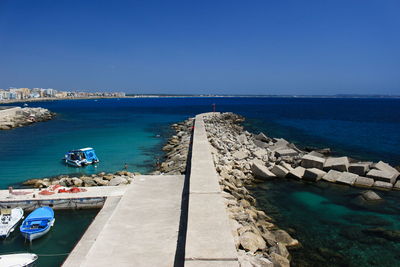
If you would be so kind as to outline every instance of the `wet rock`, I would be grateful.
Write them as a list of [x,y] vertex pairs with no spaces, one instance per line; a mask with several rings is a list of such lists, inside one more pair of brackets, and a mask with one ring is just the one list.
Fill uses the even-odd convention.
[[303,179],[306,180],[311,181],[315,181],[315,182],[320,180],[320,179],[327,173],[319,169],[315,168],[310,168],[312,169],[306,169],[304,173]]
[[393,184],[391,183],[380,181],[375,181],[373,185],[373,189],[374,188],[381,190],[391,190],[393,188]]
[[274,267],[290,267],[290,263],[288,259],[274,252],[273,251],[270,255],[271,260],[274,264]]
[[385,239],[390,241],[394,241],[399,242],[400,240],[400,231],[396,230],[389,230],[384,228],[378,227],[376,228],[371,228],[362,230],[362,232],[367,234],[370,235],[381,237]]
[[360,195],[367,201],[379,201],[383,199],[376,193],[373,191],[369,190],[364,192]]
[[272,231],[272,233],[275,237],[276,242],[280,242],[289,248],[295,248],[299,246],[300,244],[298,240],[291,237],[286,231],[282,230],[275,230],[277,231]]

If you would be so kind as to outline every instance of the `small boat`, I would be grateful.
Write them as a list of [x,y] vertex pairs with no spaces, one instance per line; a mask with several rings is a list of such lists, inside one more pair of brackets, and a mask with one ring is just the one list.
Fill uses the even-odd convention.
[[92,164],[98,163],[99,161],[93,148],[87,147],[88,148],[84,148],[76,150],[72,150],[65,154],[64,158],[64,162],[69,165],[75,167],[81,167]]
[[40,237],[46,234],[51,228],[54,224],[55,220],[54,216],[54,212],[52,208],[46,206],[42,207],[36,209],[31,213],[25,219],[20,227],[20,230],[22,234],[27,240],[31,241]]
[[15,228],[19,222],[23,217],[24,214],[23,209],[18,207],[19,208],[7,209],[1,209],[0,212],[0,237],[3,238],[7,238],[11,232],[13,232]]
[[27,267],[34,266],[34,262],[38,259],[38,255],[31,253],[17,253],[15,254],[10,254],[0,255],[0,266],[9,267]]
[[29,105],[26,103],[25,102],[23,106],[26,107]]

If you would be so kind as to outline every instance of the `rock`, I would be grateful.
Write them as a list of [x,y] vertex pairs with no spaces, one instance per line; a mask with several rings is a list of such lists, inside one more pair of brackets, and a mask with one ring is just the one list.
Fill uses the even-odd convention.
[[373,178],[376,181],[380,181],[389,183],[394,184],[396,180],[396,174],[380,170],[372,169],[367,173],[367,177],[369,178]]
[[274,230],[276,231],[272,231],[272,233],[275,237],[276,242],[280,242],[289,248],[295,248],[299,246],[300,244],[298,240],[297,239],[293,239],[286,231],[282,230]]
[[391,190],[393,188],[393,184],[391,183],[379,181],[375,181],[373,185],[373,188],[384,190]]
[[399,171],[398,171],[394,168],[388,164],[381,161],[380,161],[374,165],[374,169],[375,168],[379,170],[384,171],[388,173],[396,175],[396,179],[400,174]]
[[274,139],[275,143],[271,146],[268,148],[272,151],[275,151],[285,149],[289,149],[288,144],[289,146],[289,142],[282,138],[276,139],[275,137]]
[[297,180],[301,180],[303,178],[305,170],[307,170],[304,167],[298,166],[288,173],[286,177],[289,178],[295,179]]
[[400,240],[400,231],[396,230],[389,230],[384,228],[378,227],[376,228],[371,228],[362,230],[362,232],[366,233],[366,234],[378,236],[386,239],[392,241],[399,242]]
[[269,142],[272,140],[263,133],[261,131],[259,134],[254,136],[254,139],[257,140],[268,143]]
[[253,151],[253,155],[260,159],[264,159],[263,158],[266,154],[268,157],[268,152],[264,149],[259,149],[255,151]]
[[124,184],[126,184],[129,182],[126,179],[120,176],[118,176],[109,181],[108,185],[111,186],[116,186]]
[[341,172],[334,170],[330,170],[329,172],[322,177],[322,179],[328,182],[330,182],[335,183],[338,178],[340,177],[341,173]]
[[257,147],[262,148],[267,148],[269,146],[268,143],[263,142],[258,140],[253,140],[253,142]]
[[324,165],[325,160],[326,159],[315,156],[313,156],[308,154],[304,156],[303,155],[301,162],[301,166],[305,168],[316,168],[322,170]]
[[97,177],[92,180],[95,182],[97,183],[95,184],[102,186],[106,186],[108,185],[108,181],[106,180],[101,179],[103,178]]
[[273,251],[270,255],[270,257],[273,263],[274,263],[274,267],[290,267],[290,263],[288,259],[274,252]]
[[30,179],[28,180],[22,183],[24,184],[22,185],[33,186],[40,180],[38,179]]
[[261,236],[255,234],[255,233],[247,231],[240,235],[239,238],[240,245],[247,251],[249,251],[253,253],[257,251],[258,250],[263,250],[266,248],[266,244],[264,240]]
[[271,170],[272,173],[276,175],[276,176],[280,178],[284,178],[289,172],[286,168],[283,167],[278,165],[274,165],[272,169]]
[[349,164],[349,172],[357,174],[360,176],[365,176],[365,175],[369,170],[371,163],[365,162],[360,162],[358,163],[353,163]]
[[333,157],[329,157],[331,158],[327,158],[324,164],[324,165],[323,169],[326,171],[331,170],[331,169],[344,172],[345,170],[347,173],[349,165],[349,161],[347,157],[339,157],[335,158]]
[[319,169],[315,168],[310,168],[312,169],[306,169],[304,173],[303,179],[305,180],[312,181],[318,181],[327,173]]
[[252,173],[255,177],[267,179],[273,178],[277,178],[275,177],[277,176],[270,171],[263,165],[259,163],[253,162],[251,168]]
[[364,187],[368,188],[373,186],[374,182],[375,181],[371,178],[364,177],[358,176],[355,182],[354,181],[354,186],[360,187]]
[[393,189],[398,190],[400,190],[400,180],[398,180],[395,184],[393,188]]
[[383,199],[377,194],[373,191],[369,190],[364,192],[360,195],[367,201],[379,201]]
[[293,157],[298,155],[299,153],[293,149],[289,148],[287,149],[279,149],[275,151],[276,156],[281,157]]
[[358,176],[359,175],[347,172],[342,172],[339,176],[337,180],[336,181],[337,183],[344,184],[352,186],[355,182]]
[[273,251],[274,252],[286,258],[288,258],[290,254],[289,253],[285,245],[279,242],[276,243],[276,244],[269,249],[269,251],[270,255]]
[[50,181],[40,180],[40,179],[35,183],[34,187],[37,188],[45,188],[50,186],[51,184],[51,182]]
[[71,180],[73,184],[73,185],[78,187],[82,186],[83,182],[82,180],[76,177],[72,177],[74,178],[71,178]]
[[236,151],[234,154],[233,152],[233,157],[238,160],[242,160],[248,157],[248,155],[246,151],[244,150],[240,150]]
[[324,154],[318,152],[314,150],[310,152],[306,155],[316,156],[317,157],[324,158]]

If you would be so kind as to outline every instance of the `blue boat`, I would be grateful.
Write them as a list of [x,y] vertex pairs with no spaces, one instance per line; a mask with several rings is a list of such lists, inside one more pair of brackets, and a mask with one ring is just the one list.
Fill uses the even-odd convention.
[[81,167],[92,164],[98,163],[99,161],[93,148],[87,147],[88,148],[84,148],[76,150],[72,150],[65,154],[64,158],[64,162],[69,165],[75,167]]
[[36,209],[31,213],[25,219],[20,227],[20,230],[22,234],[27,240],[31,241],[40,237],[46,234],[51,228],[54,224],[55,220],[54,216],[54,212],[52,208],[46,206],[42,207]]

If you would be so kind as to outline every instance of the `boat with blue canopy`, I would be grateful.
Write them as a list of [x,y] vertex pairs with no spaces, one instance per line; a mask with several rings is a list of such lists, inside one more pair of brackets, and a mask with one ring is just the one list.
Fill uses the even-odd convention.
[[36,209],[31,213],[25,219],[20,227],[20,230],[22,234],[27,240],[31,241],[40,237],[46,234],[51,228],[54,224],[55,220],[54,216],[54,212],[52,208],[46,206],[42,207]]
[[92,164],[98,163],[99,161],[98,157],[97,157],[94,149],[90,147],[86,147],[88,148],[83,148],[75,150],[72,150],[65,154],[64,158],[64,162],[69,165],[75,167],[81,167]]

